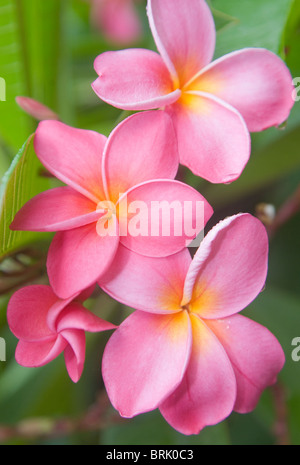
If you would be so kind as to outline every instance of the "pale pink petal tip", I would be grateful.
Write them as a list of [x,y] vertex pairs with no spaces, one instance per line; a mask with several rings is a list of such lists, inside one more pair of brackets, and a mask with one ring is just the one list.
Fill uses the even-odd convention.
[[26,113],[34,118],[39,121],[46,120],[60,120],[59,116],[53,111],[49,108],[43,104],[31,98],[22,96],[16,96],[16,102],[22,110],[26,112]]

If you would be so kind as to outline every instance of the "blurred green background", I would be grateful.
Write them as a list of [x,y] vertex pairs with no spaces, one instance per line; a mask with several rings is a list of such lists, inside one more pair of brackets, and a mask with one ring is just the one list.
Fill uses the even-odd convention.
[[[91,2],[83,0],[0,0],[0,77],[6,81],[6,100],[0,97],[0,177],[3,177],[0,189],[0,335],[6,342],[6,361],[0,361],[0,444],[32,444],[179,445],[300,444],[300,362],[292,360],[292,340],[300,335],[300,103],[300,79],[296,101],[288,121],[280,128],[272,128],[252,136],[252,157],[240,179],[229,185],[212,185],[194,176],[186,169],[180,168],[180,177],[198,189],[213,206],[215,214],[208,227],[228,215],[246,211],[259,216],[266,224],[270,233],[269,273],[265,289],[243,313],[267,327],[277,336],[286,353],[286,365],[280,374],[278,384],[264,392],[256,409],[248,415],[233,414],[220,424],[205,429],[197,436],[184,436],[174,431],[156,411],[128,420],[121,419],[109,404],[102,383],[100,368],[103,349],[109,334],[88,334],[86,364],[81,380],[75,386],[68,377],[62,356],[43,368],[31,369],[20,367],[13,358],[17,340],[9,331],[6,320],[6,309],[9,298],[17,288],[29,283],[47,283],[45,260],[51,235],[34,233],[11,233],[8,227],[17,209],[36,193],[48,188],[55,182],[45,175],[34,153],[31,137],[39,123],[21,110],[15,100],[15,96],[27,96],[36,99],[54,110],[64,122],[77,127],[96,130],[108,135],[124,114],[100,101],[91,89],[91,83],[96,77],[92,62],[101,52],[125,47],[110,42],[91,22]],[[300,0],[210,0],[217,30],[216,57],[237,49],[251,46],[268,48],[285,60],[294,78],[300,77]],[[99,291],[88,302],[89,308],[116,324],[131,312]],[[141,0],[136,4],[144,35],[131,46],[156,49],[146,20],[145,1]],[[265,216],[264,204],[273,206],[277,214],[273,226]]]

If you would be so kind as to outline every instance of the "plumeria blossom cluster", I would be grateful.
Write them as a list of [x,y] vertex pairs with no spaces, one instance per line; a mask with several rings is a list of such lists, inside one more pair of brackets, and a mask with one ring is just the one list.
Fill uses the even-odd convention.
[[[111,403],[123,417],[131,417],[157,408],[172,427],[184,434],[198,434],[205,426],[219,423],[233,411],[245,413],[254,409],[264,389],[275,382],[284,364],[284,353],[275,336],[266,328],[238,313],[253,301],[265,286],[268,264],[268,238],[264,225],[249,213],[236,214],[217,223],[206,235],[192,258],[189,247],[213,216],[213,208],[197,190],[176,179],[179,164],[185,165],[198,175],[213,183],[228,183],[238,178],[250,157],[250,132],[281,124],[287,119],[292,106],[292,79],[286,65],[274,54],[262,49],[240,50],[214,61],[215,29],[211,12],[204,0],[148,0],[147,8],[150,26],[159,52],[137,49],[102,53],[94,62],[98,77],[92,85],[95,92],[104,101],[119,108],[137,111],[117,125],[108,138],[96,132],[71,127],[55,118],[40,121],[35,134],[34,147],[39,160],[63,185],[41,193],[27,202],[17,213],[10,228],[17,230],[46,231],[55,232],[48,251],[47,266],[49,285],[33,285],[17,290],[10,299],[7,316],[10,328],[19,340],[15,359],[23,366],[42,366],[63,353],[69,375],[74,382],[79,381],[84,365],[86,332],[112,331],[102,357],[102,376]],[[118,327],[94,314],[83,305],[96,286],[116,300],[134,310]]]

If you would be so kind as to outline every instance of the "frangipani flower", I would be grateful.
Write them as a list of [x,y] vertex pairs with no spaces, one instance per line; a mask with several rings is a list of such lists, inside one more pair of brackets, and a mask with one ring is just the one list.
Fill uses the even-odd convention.
[[239,214],[222,221],[209,231],[192,260],[187,249],[165,259],[151,259],[132,254],[123,248],[113,266],[119,269],[118,275],[112,270],[99,284],[109,294],[123,303],[137,309],[118,327],[109,340],[104,351],[102,368],[104,383],[113,406],[126,418],[158,408],[169,424],[183,434],[197,434],[204,426],[216,424],[224,419],[234,410],[240,413],[250,412],[255,407],[263,390],[274,382],[284,363],[284,354],[278,341],[265,327],[237,313],[246,307],[264,287],[267,271],[268,240],[264,226],[258,219],[248,214]]
[[[34,140],[36,154],[47,169],[67,186],[54,188],[37,195],[26,203],[15,216],[10,229],[38,231],[57,231],[50,245],[47,261],[47,269],[51,287],[60,298],[67,298],[95,283],[108,269],[117,253],[120,242],[130,249],[147,256],[165,256],[183,249],[203,228],[212,213],[210,205],[195,189],[174,179],[178,168],[177,142],[170,117],[163,112],[152,111],[132,115],[117,126],[108,138],[93,131],[78,129],[56,121],[44,121],[39,123]],[[151,219],[153,202],[180,205],[167,221],[170,228],[170,235],[157,227],[152,235],[151,227],[158,226],[161,218]],[[134,210],[137,204],[145,206],[143,213],[144,234],[131,227],[136,217]],[[177,234],[176,227],[189,220],[196,222],[195,229]],[[189,206],[183,219],[181,215],[186,202]],[[199,203],[204,207],[198,210]]]
[[92,3],[91,8],[91,21],[96,28],[103,33],[106,38],[117,44],[129,44],[134,42],[140,38],[142,34],[142,25],[134,4],[134,0],[91,0]]
[[204,0],[148,0],[148,13],[150,26],[159,54],[153,51],[141,49],[132,49],[103,53],[96,58],[94,67],[99,77],[92,85],[95,92],[102,100],[116,107],[128,110],[142,110],[162,108],[172,117],[178,137],[180,162],[185,165],[194,173],[214,183],[230,182],[238,178],[248,160],[250,153],[250,132],[260,131],[272,126],[279,125],[287,119],[294,102],[292,97],[293,87],[291,74],[282,60],[272,52],[258,48],[248,48],[232,52],[212,62],[215,46],[216,33],[212,14]]
[[30,285],[15,292],[9,301],[7,313],[7,319],[11,331],[19,340],[15,352],[16,361],[21,365],[27,367],[39,367],[45,365],[53,360],[63,352],[68,373],[73,382],[77,382],[80,378],[83,370],[85,358],[85,331],[92,332],[98,332],[115,329],[114,325],[96,316],[82,305],[82,301],[88,297],[88,291],[72,299],[62,300],[56,296],[50,286],[44,285]]

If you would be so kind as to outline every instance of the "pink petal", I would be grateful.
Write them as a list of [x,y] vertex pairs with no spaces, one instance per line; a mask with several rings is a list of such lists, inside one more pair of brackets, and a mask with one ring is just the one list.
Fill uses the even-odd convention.
[[70,377],[73,382],[77,383],[81,376],[84,367],[85,355],[85,335],[84,331],[78,330],[64,330],[61,334],[62,336],[68,343],[64,351],[64,356],[67,370]]
[[43,366],[52,361],[62,353],[66,346],[66,341],[62,337],[58,336],[58,337],[51,340],[45,341],[30,342],[22,340],[20,340],[16,348],[15,356],[17,363],[23,366],[28,367],[38,367]]
[[160,411],[168,423],[182,434],[198,434],[205,426],[217,424],[223,420],[231,413],[234,406],[236,395],[236,383],[234,373],[230,362],[223,348],[215,336],[197,316],[192,315],[193,341],[191,356],[185,375],[181,383],[177,388],[160,406]]
[[175,0],[148,0],[148,11],[150,26],[158,49],[175,80],[177,71],[180,85],[184,84],[196,74],[201,68],[209,63],[213,56],[215,45],[215,28],[212,14],[208,6],[204,0],[191,0],[187,1]]
[[[56,304],[52,305],[48,312],[47,317],[47,325],[53,332],[57,333],[58,329],[57,328],[57,324],[60,317],[64,312],[63,310],[71,304],[72,306],[74,305],[77,309],[78,305],[83,311],[87,310],[81,304],[90,297],[95,289],[97,283],[95,283],[90,286],[82,291],[75,294],[66,299],[61,299],[57,298]],[[79,329],[84,329],[83,327]]]
[[34,118],[38,120],[59,120],[58,115],[49,108],[41,103],[29,97],[17,96],[16,99],[17,104],[28,114]]
[[207,324],[216,335],[224,347],[232,364],[235,373],[237,384],[237,398],[234,410],[240,413],[246,413],[254,409],[258,401],[263,390],[276,382],[277,375],[284,365],[285,359],[284,353],[278,341],[275,337],[269,330],[257,323],[241,315],[236,315],[220,320],[207,320]]
[[96,230],[96,223],[80,227],[73,230],[56,233],[49,249],[47,263],[48,274],[50,283],[56,294],[61,298],[66,299],[95,283],[100,276],[105,272],[110,265],[116,253],[119,243],[119,239],[116,230],[114,235],[99,236]]
[[238,110],[245,120],[250,131],[260,131],[272,126],[278,126],[286,120],[294,103],[292,96],[293,90],[292,76],[284,62],[276,54],[264,49],[254,49],[250,48],[237,51],[224,56],[214,62],[199,74],[198,78],[189,84],[190,90],[199,90],[213,94],[227,102]]
[[66,186],[52,189],[41,193],[29,200],[17,213],[10,227],[13,230],[40,231],[54,231],[71,229],[94,222],[100,218],[103,214],[100,210],[96,211],[96,204],[84,196],[73,189]]
[[46,339],[51,338],[56,334],[50,330],[47,324],[47,315],[50,308],[57,301],[57,297],[49,286],[45,285],[30,285],[17,290],[12,296],[9,302],[7,310],[7,320],[11,331],[17,338],[29,341],[37,341],[41,339]]
[[162,178],[167,178],[174,179],[178,170],[179,160],[176,135],[171,118],[164,111],[147,111],[132,115],[117,126],[110,136],[105,150],[104,161],[104,166],[110,199],[116,202],[120,195],[124,194],[128,189],[142,182],[153,179]]
[[77,329],[86,331],[91,332],[98,332],[112,329],[116,328],[116,326],[102,319],[94,314],[90,311],[85,308],[80,304],[76,302],[73,302],[66,306],[66,307],[60,314],[57,321],[57,332],[65,331],[69,329]]
[[191,262],[191,256],[189,252],[186,248],[180,252],[164,258],[152,258],[143,256],[130,251],[125,247],[120,245],[116,256],[108,271],[102,276],[98,283],[101,288],[112,297],[126,305],[137,309],[157,313],[171,313],[175,311],[181,310],[181,304],[183,289],[186,273]]
[[181,93],[180,89],[174,89],[172,81],[167,68],[159,55],[155,52],[144,49],[130,49],[121,51],[107,52],[103,53],[96,58],[94,65],[95,70],[99,77],[95,81],[91,86],[98,97],[112,106],[126,110],[146,110],[159,108],[174,102],[180,97]]
[[[200,193],[191,187],[178,181],[170,180],[157,180],[142,183],[127,192],[125,196],[120,199],[119,208],[123,215],[119,214],[121,237],[121,243],[131,250],[146,256],[158,257],[166,256],[178,252],[192,242],[205,225],[212,214],[212,208]],[[128,211],[127,217],[123,214]]]
[[181,312],[175,315],[155,315],[144,312],[133,312],[113,334],[106,345],[103,357],[102,370],[103,378],[108,395],[114,407],[125,417],[130,417],[156,408],[176,387],[180,382],[184,374],[190,353],[191,335],[189,318],[187,312]]
[[142,29],[138,15],[132,0],[92,0],[91,15],[91,20],[95,27],[96,27],[111,41],[120,44],[128,44],[139,39],[142,33]]
[[42,121],[38,126],[35,136],[34,145],[36,153],[42,163],[53,175],[91,200],[97,203],[104,195],[102,180],[102,173],[101,169],[103,152],[106,141],[106,137],[93,131],[74,128],[57,121]]
[[82,303],[86,300],[90,298],[96,289],[97,287],[96,283],[94,284],[93,284],[89,287],[83,290],[76,298],[76,300]]
[[245,122],[239,113],[231,106],[211,95],[200,92],[192,93],[185,93],[181,101],[177,104],[167,107],[168,113],[172,116],[178,139],[179,155],[181,164],[185,165],[195,174],[213,183],[230,183],[239,177],[248,161],[250,154],[251,142],[249,133]]
[[264,226],[258,219],[249,214],[240,214],[228,218],[220,222],[210,230],[202,242],[194,257],[186,278],[183,305],[192,298],[190,309],[205,318],[220,318],[231,315],[242,310],[253,301],[262,289],[265,283],[268,264],[268,237]]

